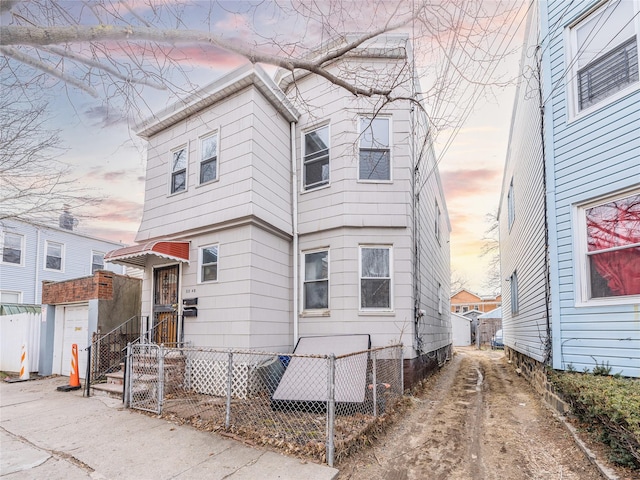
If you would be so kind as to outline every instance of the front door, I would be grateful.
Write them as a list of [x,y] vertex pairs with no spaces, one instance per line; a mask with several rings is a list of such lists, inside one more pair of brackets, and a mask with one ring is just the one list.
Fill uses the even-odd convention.
[[159,268],[154,270],[154,291],[153,322],[151,338],[155,343],[162,344],[172,344],[178,342],[178,291],[179,265]]

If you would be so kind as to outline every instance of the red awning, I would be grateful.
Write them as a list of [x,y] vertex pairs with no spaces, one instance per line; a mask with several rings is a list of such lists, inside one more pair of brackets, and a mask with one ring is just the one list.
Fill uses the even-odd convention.
[[189,263],[189,242],[181,241],[154,241],[143,244],[136,245],[115,250],[108,252],[104,258],[105,262],[115,263],[120,265],[140,267],[144,268],[146,264],[147,258],[151,256],[163,259]]

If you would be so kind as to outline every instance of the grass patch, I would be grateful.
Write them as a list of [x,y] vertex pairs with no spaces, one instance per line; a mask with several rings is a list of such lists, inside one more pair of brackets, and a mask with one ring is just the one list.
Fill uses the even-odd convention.
[[605,372],[595,374],[553,371],[549,375],[549,379],[559,393],[571,406],[574,414],[587,425],[589,431],[597,435],[598,439],[610,448],[610,460],[619,465],[640,471],[640,380],[603,375]]

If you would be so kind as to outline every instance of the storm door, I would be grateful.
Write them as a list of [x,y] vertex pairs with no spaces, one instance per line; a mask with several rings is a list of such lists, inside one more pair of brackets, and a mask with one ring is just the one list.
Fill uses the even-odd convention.
[[161,344],[175,344],[178,340],[178,291],[179,265],[159,268],[154,270],[154,289],[153,322],[151,339],[156,343]]

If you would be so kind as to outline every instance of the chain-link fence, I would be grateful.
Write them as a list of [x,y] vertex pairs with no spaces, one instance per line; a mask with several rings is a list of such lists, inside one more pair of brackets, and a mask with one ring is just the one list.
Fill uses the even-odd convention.
[[256,443],[277,447],[291,454],[303,454],[333,465],[335,457],[346,454],[352,447],[365,439],[367,432],[379,425],[379,417],[391,411],[403,394],[402,345],[397,345],[337,356],[270,353],[255,351],[229,351],[193,347],[175,348],[153,345],[130,345],[128,360],[128,402],[131,407],[155,412],[173,420],[184,422],[209,431],[226,430]]

